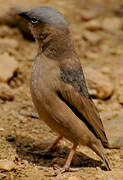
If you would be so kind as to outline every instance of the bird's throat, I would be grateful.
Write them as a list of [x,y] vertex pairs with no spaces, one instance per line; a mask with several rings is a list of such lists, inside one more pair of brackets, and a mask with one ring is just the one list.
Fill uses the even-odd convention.
[[60,35],[56,34],[44,34],[44,35],[39,37],[38,41],[39,49],[39,53],[42,53],[49,58],[54,59],[60,59],[62,57],[66,58],[70,57],[71,54],[74,48],[73,49],[73,45],[72,41],[71,36],[66,36],[66,37],[61,34]]

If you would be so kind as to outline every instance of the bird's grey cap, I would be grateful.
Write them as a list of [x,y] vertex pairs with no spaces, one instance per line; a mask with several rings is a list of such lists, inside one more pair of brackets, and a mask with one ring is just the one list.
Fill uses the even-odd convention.
[[19,13],[19,15],[30,21],[32,17],[33,18],[34,18],[38,20],[39,22],[52,25],[56,27],[57,28],[61,28],[63,29],[68,27],[67,21],[66,21],[64,17],[57,9],[47,6],[39,6],[41,7],[36,7],[28,11],[23,12]]

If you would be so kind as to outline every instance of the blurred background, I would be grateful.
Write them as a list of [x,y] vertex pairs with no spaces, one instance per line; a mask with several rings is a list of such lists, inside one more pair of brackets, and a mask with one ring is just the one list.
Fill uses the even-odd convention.
[[[56,151],[52,156],[47,157],[40,157],[26,152],[28,151],[44,149],[48,145],[49,145],[56,135],[39,119],[31,100],[29,85],[31,69],[37,52],[37,46],[31,34],[27,23],[16,14],[20,10],[27,10],[37,6],[46,5],[54,7],[63,13],[69,24],[76,50],[79,56],[85,75],[90,93],[99,111],[112,149],[107,151],[113,170],[112,172],[107,172],[102,170],[103,164],[101,164],[97,156],[86,147],[80,147],[72,162],[72,167],[82,167],[82,170],[74,173],[66,173],[59,178],[64,179],[74,180],[85,179],[101,179],[118,180],[123,179],[123,174],[122,170],[123,166],[123,153],[122,149],[123,145],[123,0],[44,0],[0,0],[0,144],[0,159],[6,160],[5,162],[0,160],[0,179],[31,179],[29,180],[51,179],[45,175],[48,173],[40,167],[48,168],[52,166],[62,166],[70,149],[71,145],[67,140],[62,140]],[[11,168],[7,169],[10,165]]]

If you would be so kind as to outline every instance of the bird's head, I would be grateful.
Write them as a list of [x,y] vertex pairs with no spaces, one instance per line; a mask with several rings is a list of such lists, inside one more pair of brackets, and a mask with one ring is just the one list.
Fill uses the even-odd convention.
[[[34,37],[38,42],[40,47],[45,50],[46,49],[48,48],[48,52],[50,48],[51,49],[53,50],[55,48],[55,50],[53,51],[57,51],[57,53],[58,54],[61,48],[66,47],[66,49],[70,49],[72,42],[71,35],[68,26],[68,24],[64,17],[59,11],[54,8],[47,6],[39,6],[41,7],[36,7],[28,11],[22,12],[19,13],[19,15],[28,21],[30,25],[31,31]],[[56,50],[56,46],[57,48],[57,50]]]

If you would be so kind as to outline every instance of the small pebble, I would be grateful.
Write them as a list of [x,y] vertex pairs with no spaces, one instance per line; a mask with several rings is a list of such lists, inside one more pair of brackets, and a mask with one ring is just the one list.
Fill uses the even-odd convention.
[[79,180],[79,178],[75,176],[72,176],[67,179],[69,180]]
[[114,88],[114,87],[108,76],[104,75],[100,72],[99,71],[89,67],[87,67],[84,69],[86,77],[89,90],[91,96],[93,96],[100,99],[105,99],[111,96],[113,92]]
[[13,100],[14,96],[14,92],[12,88],[11,88],[5,83],[0,83],[0,99],[1,99],[5,101],[9,101]]
[[2,82],[6,82],[11,78],[13,77],[14,73],[17,69],[18,67],[18,63],[15,58],[11,56],[7,53],[3,53],[5,54],[1,54],[0,57],[0,81]]
[[14,142],[15,140],[16,139],[12,136],[9,136],[5,139],[9,142]]
[[0,128],[0,132],[4,131],[4,128]]
[[101,28],[101,24],[99,20],[98,19],[94,19],[89,21],[86,23],[86,29],[94,31],[95,30],[100,30]]
[[14,162],[10,160],[4,159],[5,160],[0,160],[0,169],[3,170],[10,171],[15,168],[15,166]]
[[108,30],[112,31],[121,29],[122,25],[122,20],[120,18],[114,17],[108,17],[104,18],[104,19],[102,23],[102,27],[104,30]]

